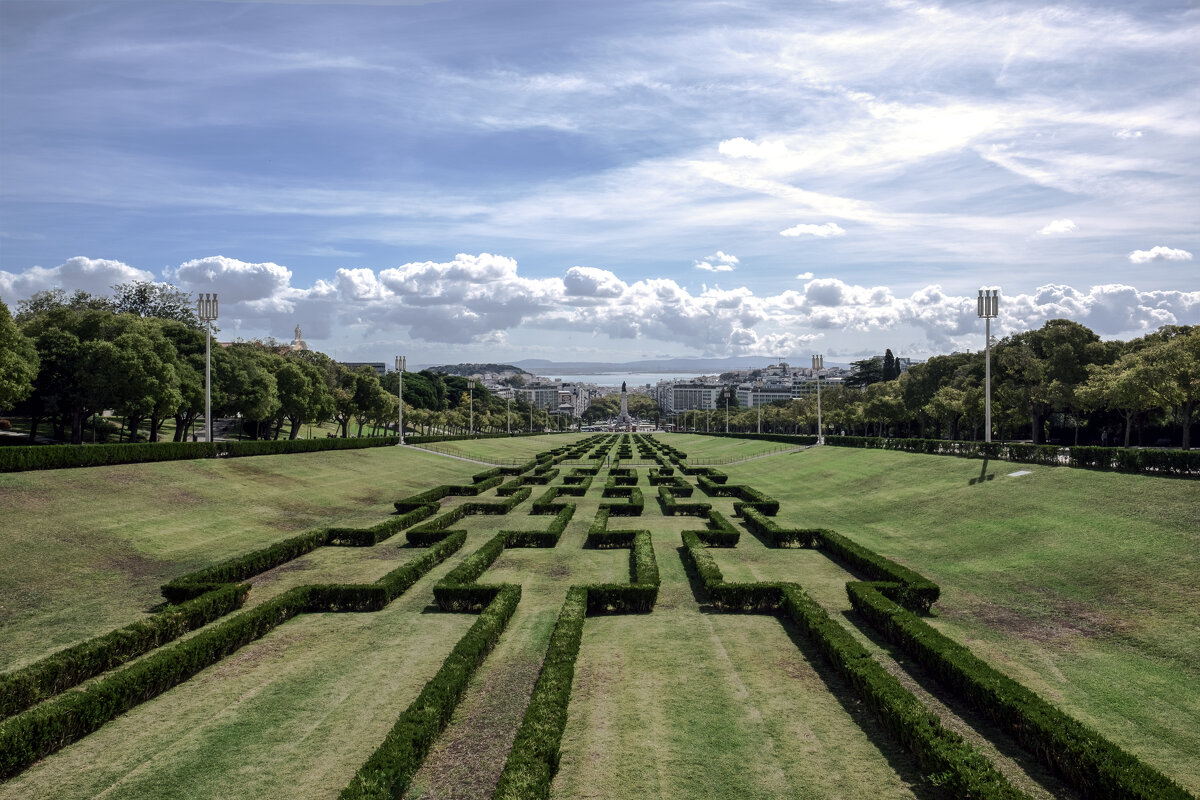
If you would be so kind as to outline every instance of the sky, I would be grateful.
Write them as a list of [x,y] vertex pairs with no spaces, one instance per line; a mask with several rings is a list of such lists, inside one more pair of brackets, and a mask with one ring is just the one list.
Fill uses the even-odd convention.
[[309,345],[344,360],[426,363],[517,360],[614,361],[687,356],[851,360],[884,352],[915,358],[984,346],[975,300],[979,287],[1000,288],[999,337],[1065,316],[1108,338],[1132,338],[1167,324],[1200,324],[1200,6],[1194,3],[848,2],[505,2],[122,1],[4,0],[0,4],[0,298],[9,306],[52,286],[105,294],[114,283],[148,279],[220,296],[219,338],[291,337],[299,324]]

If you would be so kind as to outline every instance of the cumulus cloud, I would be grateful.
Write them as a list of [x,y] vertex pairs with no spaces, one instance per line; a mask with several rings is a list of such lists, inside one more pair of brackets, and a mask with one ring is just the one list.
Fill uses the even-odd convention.
[[[515,259],[484,253],[461,254],[446,262],[414,262],[377,271],[369,268],[344,268],[305,287],[291,285],[292,271],[277,264],[256,264],[218,257],[188,261],[173,273],[193,287],[221,294],[223,335],[289,337],[295,325],[301,324],[310,343],[328,352],[363,351],[367,343],[408,339],[448,346],[522,347],[517,341],[557,341],[577,333],[597,337],[599,347],[623,349],[626,342],[649,342],[681,352],[711,355],[790,354],[821,337],[836,351],[848,337],[860,342],[879,336],[879,349],[897,340],[923,342],[911,351],[916,356],[976,347],[981,333],[973,290],[961,295],[935,284],[902,295],[885,286],[863,286],[832,277],[814,279],[809,272],[799,274],[803,287],[766,295],[743,287],[728,289],[705,286],[697,293],[666,277],[628,282],[602,267],[573,266],[560,277],[532,278],[522,275]],[[1137,335],[1167,324],[1187,324],[1200,318],[1200,291],[1141,291],[1130,285],[1111,283],[1082,288],[1057,283],[1004,295],[992,331],[999,336],[1036,327],[1055,317],[1076,320],[1104,336]],[[49,271],[37,266],[20,273],[0,273],[0,287],[10,304],[54,284],[66,289],[88,288],[75,277],[102,291],[109,283],[130,278],[149,279],[149,273],[117,262],[76,258]],[[735,264],[735,257],[718,250],[708,261]]]
[[1141,138],[1143,135],[1142,131],[1138,130],[1124,129],[1117,131],[1113,134],[1116,138],[1123,139],[1134,139]]
[[789,237],[811,236],[819,238],[825,238],[845,235],[845,230],[836,223],[830,222],[823,224],[799,224],[781,231],[781,235]]
[[0,270],[0,296],[24,299],[39,291],[61,288],[70,292],[81,290],[94,294],[107,295],[113,285],[135,281],[154,281],[154,275],[150,272],[133,267],[119,261],[107,259],[93,259],[80,256],[71,258],[59,265],[49,268],[34,266],[21,273],[12,273]]
[[695,268],[706,271],[715,272],[732,272],[740,260],[735,256],[727,254],[722,251],[717,251],[716,253],[694,263]]
[[1181,261],[1190,260],[1194,257],[1191,252],[1181,249],[1176,249],[1163,246],[1156,246],[1148,250],[1134,250],[1129,255],[1129,261],[1135,264],[1142,264],[1154,261]]
[[208,292],[217,291],[224,302],[254,301],[270,297],[289,285],[292,274],[290,270],[273,262],[251,263],[218,255],[185,262],[167,276],[179,282],[187,289]]
[[1038,233],[1042,235],[1051,235],[1071,232],[1077,229],[1076,224],[1070,219],[1057,219],[1050,222],[1041,228]]
[[574,266],[569,269],[564,278],[564,283],[566,294],[574,298],[608,298],[619,297],[627,287],[615,274],[610,271],[591,267]]
[[809,280],[813,278],[815,274],[810,271],[799,273],[795,276],[795,279],[800,280]]

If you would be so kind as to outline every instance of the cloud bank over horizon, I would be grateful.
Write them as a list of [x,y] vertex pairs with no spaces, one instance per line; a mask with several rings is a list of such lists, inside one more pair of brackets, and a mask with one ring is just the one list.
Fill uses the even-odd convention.
[[[569,360],[609,360],[633,346],[678,356],[791,356],[818,350],[848,358],[875,354],[879,348],[838,348],[835,342],[859,334],[898,338],[904,355],[919,358],[978,346],[982,334],[973,296],[952,294],[934,283],[904,295],[886,286],[859,286],[834,277],[797,276],[794,287],[770,294],[706,285],[694,292],[670,279],[625,280],[606,268],[574,266],[555,277],[530,278],[521,274],[516,260],[499,254],[460,254],[448,262],[414,262],[384,269],[344,268],[306,285],[295,285],[291,269],[273,262],[252,263],[219,255],[189,260],[158,275],[118,261],[75,257],[52,268],[34,267],[22,273],[0,272],[0,298],[12,304],[48,288],[81,289],[104,295],[109,285],[130,280],[165,279],[187,291],[220,294],[222,338],[287,338],[297,323],[313,346],[349,360],[366,352],[340,344],[349,338],[414,353],[414,361],[446,361],[461,353],[506,361],[528,356],[547,357],[543,342],[574,334],[590,341]],[[999,337],[1038,326],[1055,317],[1076,320],[1106,338],[1131,338],[1170,324],[1190,324],[1200,317],[1200,291],[1144,290],[1123,283],[1078,287],[1049,284],[1002,292],[1001,315],[992,326]]]
[[904,350],[915,355],[979,345],[970,310],[979,285],[1005,287],[1005,331],[1068,315],[1108,336],[1131,335],[1165,322],[1200,323],[1193,298],[1200,284],[1200,9],[1185,0],[1135,4],[1096,0],[1054,6],[1029,0],[691,3],[645,0],[530,5],[522,0],[458,0],[454,3],[178,2],[61,0],[51,3],[0,2],[0,72],[21,78],[0,82],[0,289],[7,299],[54,282],[91,291],[153,274],[222,293],[226,332],[287,337],[297,323],[329,353],[376,361],[403,343],[448,358],[486,358],[491,352],[561,360],[713,353],[781,353],[816,347],[830,355]]

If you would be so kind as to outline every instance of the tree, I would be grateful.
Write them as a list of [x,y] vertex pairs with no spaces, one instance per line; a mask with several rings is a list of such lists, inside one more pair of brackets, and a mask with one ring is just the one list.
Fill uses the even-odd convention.
[[1079,404],[1074,390],[1088,379],[1087,365],[1110,363],[1115,355],[1113,349],[1101,342],[1096,334],[1084,326],[1070,320],[1056,319],[1045,323],[1042,328],[1007,337],[996,346],[997,377],[1006,390],[1003,396],[1028,415],[1032,442],[1039,443],[1042,437],[1042,422],[1050,412],[1077,408]]
[[32,394],[34,381],[37,376],[40,362],[34,343],[22,334],[10,315],[8,307],[0,299],[0,411],[9,409]]
[[117,313],[130,313],[138,316],[174,320],[196,328],[203,327],[196,315],[192,296],[169,283],[157,283],[145,281],[134,281],[113,286],[112,308]]
[[889,347],[886,351],[883,359],[882,372],[882,381],[890,381],[898,378],[901,373],[900,366]]
[[852,374],[843,381],[843,385],[854,388],[864,388],[869,385],[885,380],[883,368],[884,363],[882,358],[877,356],[851,363]]

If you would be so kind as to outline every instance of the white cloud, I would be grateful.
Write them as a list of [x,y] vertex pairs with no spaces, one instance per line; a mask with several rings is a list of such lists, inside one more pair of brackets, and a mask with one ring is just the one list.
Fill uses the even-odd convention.
[[1141,138],[1143,135],[1142,131],[1136,130],[1124,129],[1117,131],[1113,134],[1116,138],[1123,139],[1134,139]]
[[1071,232],[1077,229],[1076,224],[1070,219],[1056,219],[1039,229],[1038,233],[1042,235],[1051,235]]
[[[759,294],[745,287],[726,289],[706,286],[696,293],[668,278],[649,278],[628,282],[603,268],[572,266],[561,277],[525,278],[514,258],[484,253],[462,254],[447,262],[415,262],[388,269],[344,268],[303,288],[291,285],[292,271],[277,264],[254,264],[215,257],[185,262],[175,273],[222,297],[222,336],[289,336],[296,323],[302,325],[310,344],[332,354],[364,351],[366,341],[385,348],[406,338],[453,354],[467,347],[510,348],[504,354],[528,352],[532,342],[563,342],[573,336],[585,337],[601,352],[631,354],[634,341],[668,351],[717,355],[792,353],[820,337],[834,350],[846,350],[845,341],[879,349],[897,341],[914,342],[910,354],[917,357],[977,346],[981,334],[973,289],[960,294],[933,283],[904,296],[885,286],[866,286],[831,277],[814,279],[808,271],[797,276],[804,286],[774,294]],[[1003,296],[993,330],[999,336],[1039,326],[1049,319],[1070,318],[1108,337],[1137,335],[1167,324],[1185,324],[1200,317],[1200,291],[1146,290],[1111,282],[1083,289],[1064,284],[1049,284]],[[146,278],[148,273],[118,262],[74,258],[56,272],[35,266],[21,273],[0,273],[0,284],[10,304],[45,287],[52,271],[66,290],[84,287],[73,282],[97,275]],[[730,262],[736,257],[719,250],[710,260]]]
[[713,272],[732,272],[740,260],[735,256],[727,254],[719,250],[716,253],[707,257],[701,261],[694,262],[694,267],[701,270]]
[[742,137],[738,137],[719,142],[718,150],[721,154],[734,158],[765,159],[776,159],[786,157],[788,153],[788,148],[784,143],[777,141],[765,141],[756,143]]
[[1129,261],[1135,264],[1142,264],[1154,261],[1181,261],[1190,260],[1194,257],[1191,252],[1181,249],[1176,249],[1163,246],[1156,246],[1148,250],[1134,250],[1129,255]]
[[836,223],[831,222],[823,224],[799,224],[786,229],[780,232],[781,235],[789,237],[812,236],[819,238],[824,238],[842,236],[847,232]]
[[209,292],[217,291],[222,302],[254,301],[269,297],[288,285],[293,273],[286,268],[272,262],[252,263],[218,255],[184,262],[175,271],[166,273],[169,279],[179,281],[186,289]]
[[34,266],[21,273],[0,272],[0,296],[26,298],[39,291],[61,287],[69,292],[80,290],[107,297],[113,285],[135,281],[154,281],[154,275],[150,272],[132,267],[122,262],[108,259],[94,259],[83,257],[72,257],[62,264],[51,268]]

